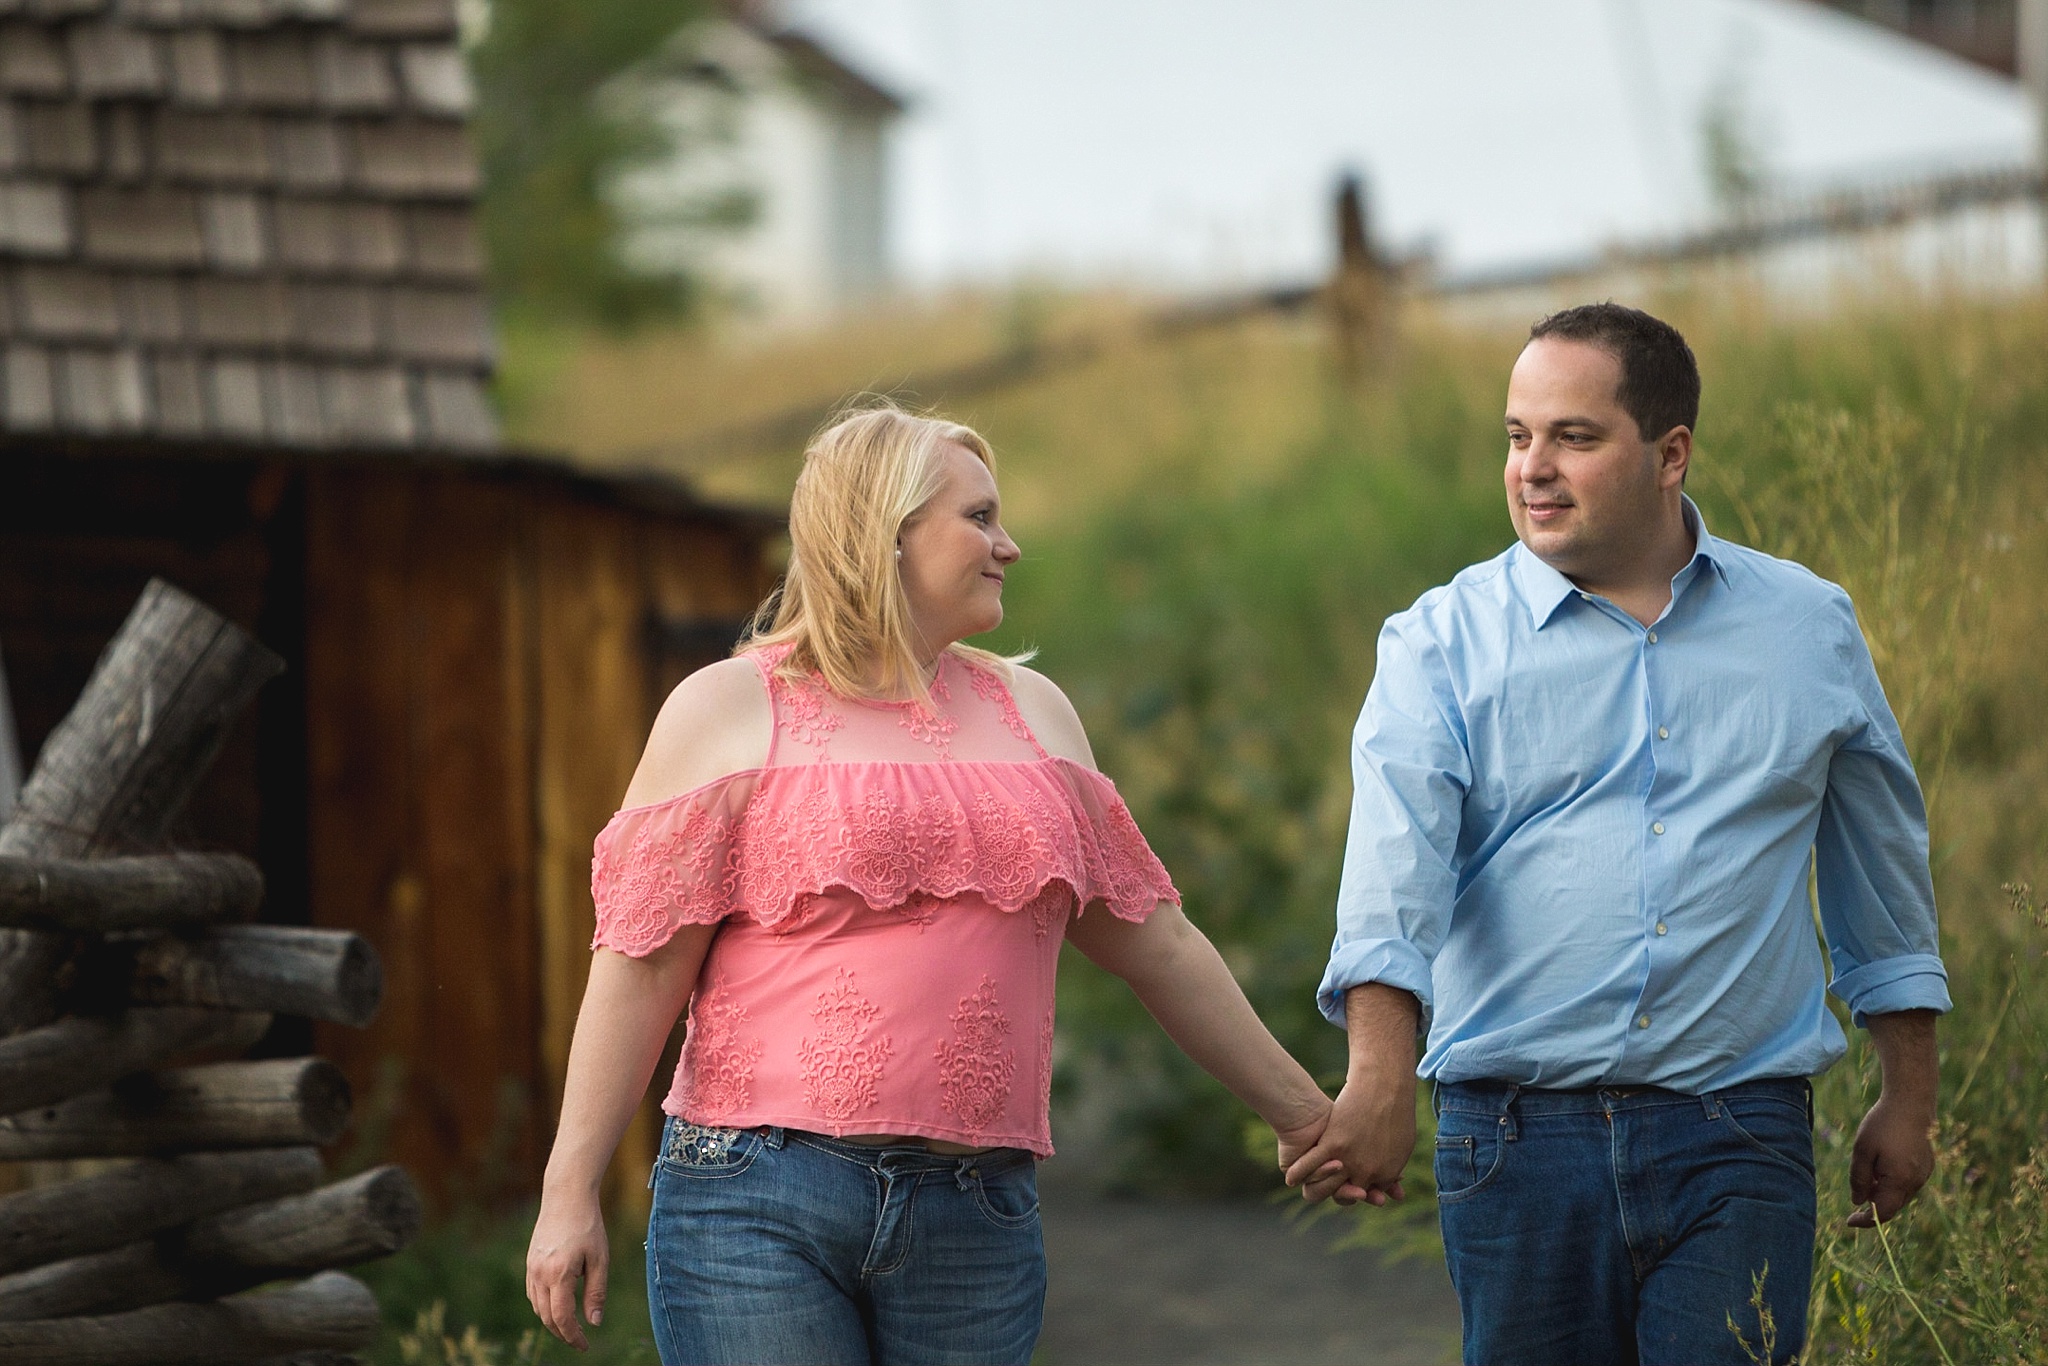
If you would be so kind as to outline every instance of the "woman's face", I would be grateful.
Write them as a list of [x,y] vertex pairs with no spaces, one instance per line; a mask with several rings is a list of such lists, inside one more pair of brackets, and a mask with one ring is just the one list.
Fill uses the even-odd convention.
[[999,522],[999,499],[992,473],[974,453],[955,442],[941,446],[941,486],[931,499],[903,528],[899,537],[899,570],[915,628],[931,659],[954,641],[994,629],[1003,619],[1001,593],[1005,571],[1021,554]]

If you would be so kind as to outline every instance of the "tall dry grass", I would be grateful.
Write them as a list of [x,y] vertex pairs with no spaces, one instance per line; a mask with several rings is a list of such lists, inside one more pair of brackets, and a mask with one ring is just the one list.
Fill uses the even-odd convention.
[[[1314,1013],[1349,796],[1344,741],[1368,683],[1379,621],[1511,536],[1499,486],[1500,406],[1520,327],[1457,326],[1418,310],[1388,371],[1361,388],[1335,383],[1316,327],[1266,321],[1167,343],[1125,341],[1089,365],[953,407],[997,442],[1009,517],[1025,548],[1000,645],[1037,644],[1043,666],[1074,695],[1098,748],[1205,926],[1282,1040],[1322,1073],[1341,1070],[1342,1038]],[[1848,1145],[1874,1085],[1874,1059],[1860,1040],[1817,1088],[1822,1210],[1810,1362],[2015,1362],[2044,1360],[2043,1125],[2048,1113],[2048,983],[2038,894],[2002,892],[2004,884],[2048,883],[2048,703],[2038,647],[2048,616],[2048,300],[1864,302],[1827,318],[1783,319],[1738,292],[1649,300],[1693,339],[1707,380],[1694,491],[1716,533],[1801,559],[1848,587],[1930,795],[1935,874],[1956,1010],[1943,1024],[1942,1166],[1918,1203],[1881,1233],[1846,1231]],[[532,368],[518,434],[604,462],[831,393],[892,387],[903,373],[1000,351],[1022,329],[1125,324],[1131,303],[1043,300],[969,302],[789,346],[656,337],[620,344],[555,338]],[[1066,1141],[1093,1132],[1104,1172],[1135,1188],[1252,1189],[1272,1179],[1242,1153],[1236,1104],[1171,1050],[1122,988],[1078,960],[1063,971],[1057,1127]],[[1424,1136],[1404,1209],[1348,1214],[1361,1241],[1425,1251],[1434,1237]],[[794,450],[704,472],[712,492],[786,497]]]

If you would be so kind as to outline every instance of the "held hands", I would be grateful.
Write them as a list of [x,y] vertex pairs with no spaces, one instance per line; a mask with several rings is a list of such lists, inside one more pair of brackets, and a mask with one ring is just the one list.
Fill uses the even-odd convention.
[[1350,1205],[1362,1200],[1377,1207],[1406,1198],[1401,1179],[1416,1141],[1415,1084],[1412,1072],[1382,1079],[1355,1073],[1337,1098],[1319,1132],[1280,1135],[1280,1162],[1288,1185],[1302,1187],[1304,1199],[1312,1204],[1334,1196],[1339,1204]]
[[589,1347],[577,1314],[576,1284],[583,1281],[582,1314],[593,1326],[601,1323],[605,1300],[609,1254],[602,1214],[594,1193],[583,1201],[545,1194],[527,1255],[526,1286],[529,1301],[547,1329],[560,1340],[582,1352]]

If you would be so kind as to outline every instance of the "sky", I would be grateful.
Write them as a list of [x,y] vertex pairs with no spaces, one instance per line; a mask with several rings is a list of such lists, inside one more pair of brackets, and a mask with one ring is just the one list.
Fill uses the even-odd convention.
[[1320,278],[1333,253],[1327,198],[1345,168],[1366,175],[1377,237],[1398,252],[1429,250],[1448,274],[1544,260],[1698,227],[1713,218],[1701,133],[1708,108],[1732,109],[1769,176],[1792,187],[2030,161],[2033,124],[2016,84],[1804,0],[786,0],[786,15],[913,101],[893,144],[891,238],[897,272],[913,284],[1044,278],[1220,288]]

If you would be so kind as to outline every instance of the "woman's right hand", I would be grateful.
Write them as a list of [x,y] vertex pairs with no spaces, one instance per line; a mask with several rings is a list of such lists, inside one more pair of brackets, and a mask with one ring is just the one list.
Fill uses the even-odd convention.
[[528,1298],[539,1318],[554,1336],[580,1351],[589,1347],[577,1314],[577,1281],[582,1281],[582,1314],[593,1326],[601,1323],[606,1294],[609,1253],[601,1208],[595,1194],[577,1200],[544,1194],[527,1255],[526,1284]]

